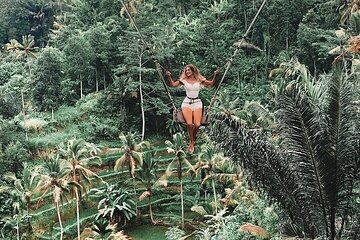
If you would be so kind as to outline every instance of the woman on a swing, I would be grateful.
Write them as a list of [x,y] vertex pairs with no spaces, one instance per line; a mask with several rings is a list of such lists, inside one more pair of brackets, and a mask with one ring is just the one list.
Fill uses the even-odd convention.
[[177,87],[183,85],[186,91],[186,96],[181,105],[182,111],[183,116],[187,126],[187,130],[189,135],[189,143],[188,152],[193,153],[195,147],[196,135],[198,131],[201,124],[203,105],[201,99],[198,97],[200,89],[206,86],[210,86],[214,85],[215,78],[219,71],[217,69],[214,73],[212,80],[208,80],[203,76],[199,72],[198,68],[191,64],[187,64],[184,69],[180,76],[179,80],[175,81],[173,80],[172,75],[170,71],[166,71],[166,75],[169,77],[171,87]]

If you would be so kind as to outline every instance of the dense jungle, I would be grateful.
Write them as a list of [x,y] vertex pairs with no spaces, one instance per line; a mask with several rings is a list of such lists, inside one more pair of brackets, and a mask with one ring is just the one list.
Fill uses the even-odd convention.
[[[360,0],[354,0],[121,0],[0,0],[0,239],[32,239],[199,240],[303,239],[360,240]],[[215,70],[219,71],[213,87],[201,89],[200,96],[210,120],[199,129],[194,152],[188,152],[188,129],[173,117],[175,109],[180,109],[186,91],[181,87],[169,87],[168,70],[177,80],[187,64],[194,64],[207,79],[211,79]]]

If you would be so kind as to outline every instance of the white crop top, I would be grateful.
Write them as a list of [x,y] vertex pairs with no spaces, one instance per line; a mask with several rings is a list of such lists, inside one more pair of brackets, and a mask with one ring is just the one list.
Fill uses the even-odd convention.
[[199,94],[201,88],[202,90],[203,86],[200,82],[190,83],[185,80],[181,79],[180,82],[184,84],[183,85],[186,91],[186,96],[190,98],[197,98]]

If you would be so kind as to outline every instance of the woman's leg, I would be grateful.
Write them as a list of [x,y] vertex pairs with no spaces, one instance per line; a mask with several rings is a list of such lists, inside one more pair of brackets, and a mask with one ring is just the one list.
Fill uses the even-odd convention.
[[187,130],[189,135],[189,149],[188,147],[189,152],[192,152],[193,150],[194,134],[193,136],[194,130],[193,117],[193,113],[192,109],[185,107],[183,107],[182,110],[183,116],[187,126]]
[[196,136],[198,131],[201,125],[202,115],[202,108],[194,110],[193,115],[194,115],[194,119],[193,123],[194,121],[193,134],[194,144],[195,146]]

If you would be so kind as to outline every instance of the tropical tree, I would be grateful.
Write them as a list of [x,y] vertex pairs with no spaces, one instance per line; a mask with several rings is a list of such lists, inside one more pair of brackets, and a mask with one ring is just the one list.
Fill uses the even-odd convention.
[[[81,190],[87,193],[87,187],[86,185],[90,186],[92,181],[96,179],[102,180],[95,172],[91,171],[88,167],[92,165],[101,165],[101,159],[96,155],[100,150],[92,144],[88,143],[81,139],[71,139],[73,140],[68,140],[65,146],[61,146],[59,155],[63,165],[61,168],[64,168],[64,179],[76,183],[81,186]],[[79,193],[79,187],[74,187],[70,190],[75,193],[76,201],[77,227],[78,239],[80,240],[80,213],[79,204],[81,200],[81,192]]]
[[219,114],[226,116],[227,118],[231,118],[239,121],[240,120],[239,116],[238,116],[241,109],[240,106],[240,99],[239,97],[235,97],[226,89],[220,93],[214,106],[214,111],[218,113]]
[[40,52],[38,57],[36,61],[35,68],[34,81],[32,85],[32,94],[34,101],[39,108],[39,109],[47,111],[51,110],[51,112],[58,107],[63,103],[63,96],[61,96],[61,83],[64,77],[64,57],[62,52],[55,48],[50,47],[46,47]]
[[157,179],[156,172],[157,168],[157,164],[154,158],[154,152],[152,151],[148,151],[144,153],[143,160],[143,165],[142,165],[138,175],[136,178],[138,180],[145,186],[146,190],[140,195],[139,199],[140,201],[148,197],[149,201],[149,212],[151,221],[154,225],[156,223],[153,217],[153,213],[151,199],[153,195],[153,188],[155,183]]
[[83,238],[81,239],[94,240],[130,240],[131,238],[125,235],[123,231],[124,230],[117,232],[117,224],[109,224],[108,220],[104,218],[100,218],[96,220],[91,228],[85,228],[81,236]]
[[[29,75],[31,75],[32,74],[31,69],[31,58],[35,58],[36,56],[35,51],[37,51],[38,47],[35,47],[35,43],[34,36],[30,35],[25,35],[27,36],[22,36],[22,43],[19,42],[15,39],[10,40],[10,42],[5,45],[7,50],[13,52],[15,52],[16,56],[16,58],[24,59],[26,62],[28,66],[29,71]],[[25,98],[23,93],[27,91],[26,86],[22,86],[21,92],[22,112],[23,110],[24,122],[25,120]]]
[[34,193],[34,191],[38,186],[40,184],[37,171],[38,167],[31,167],[25,162],[23,165],[23,169],[21,173],[20,177],[18,177],[13,173],[8,173],[4,174],[3,178],[7,184],[0,187],[0,192],[4,192],[8,193],[8,197],[5,204],[12,206],[13,218],[7,218],[11,222],[13,221],[10,219],[16,220],[17,224],[18,224],[25,219],[27,220],[27,226],[28,230],[31,229],[30,217],[30,213],[31,199]]
[[10,41],[11,42],[6,44],[6,48],[8,51],[15,52],[17,57],[21,59],[25,59],[28,65],[29,71],[30,75],[31,74],[31,70],[30,59],[36,57],[35,51],[39,48],[35,47],[35,43],[34,36],[30,35],[27,35],[22,37],[22,41],[21,43],[19,42],[15,39],[11,39]]
[[[195,172],[195,170],[191,163],[186,158],[186,154],[184,150],[185,143],[183,137],[181,133],[177,133],[173,135],[173,142],[168,140],[165,142],[168,146],[167,149],[168,153],[176,153],[173,159],[168,166],[163,176],[160,177],[157,184],[167,186],[168,178],[176,173],[178,178],[180,182],[180,188],[181,208],[181,225],[184,229],[184,202],[183,179],[183,166],[184,164],[188,166],[190,171]],[[174,165],[176,165],[176,171],[174,171]]]
[[[53,202],[55,206],[58,219],[60,227],[60,239],[63,240],[63,228],[60,209],[60,204],[63,200],[65,193],[70,191],[70,186],[75,184],[72,182],[68,182],[64,177],[64,169],[61,168],[61,164],[60,162],[59,155],[55,155],[57,156],[52,156],[52,158],[44,163],[39,170],[41,175],[40,176],[40,184],[36,191],[37,192],[41,192],[43,193],[39,200],[39,201],[43,199],[47,192],[52,191]],[[77,184],[74,186],[79,187]]]
[[20,212],[22,208],[26,209],[28,215],[30,211],[31,199],[33,194],[33,190],[39,185],[39,180],[37,172],[36,167],[31,167],[25,162],[23,165],[23,169],[21,173],[21,178],[17,177],[15,173],[8,173],[4,174],[3,178],[8,184],[1,187],[1,192],[8,192],[12,194],[10,195],[16,196],[17,200],[13,203],[13,207],[14,213]]
[[201,185],[206,189],[206,182],[210,180],[211,181],[211,185],[213,192],[215,212],[215,216],[218,212],[218,202],[216,188],[216,182],[220,183],[225,181],[225,179],[234,178],[237,176],[236,169],[234,168],[230,169],[230,171],[225,171],[229,169],[225,166],[227,163],[228,158],[221,153],[215,151],[215,146],[205,144],[201,146],[201,151],[198,157],[198,162],[194,165],[197,175],[200,171],[201,177]]
[[110,225],[117,224],[122,224],[122,226],[125,226],[129,220],[136,216],[136,212],[134,211],[135,203],[130,194],[122,188],[121,188],[119,184],[113,185],[106,184],[106,189],[93,189],[96,193],[96,197],[101,197],[98,206],[98,213],[95,219],[107,218]]
[[342,68],[336,67],[331,77],[325,78],[328,89],[318,89],[325,92],[326,101],[315,101],[303,83],[292,82],[287,86],[277,102],[278,106],[277,118],[280,125],[279,141],[269,140],[262,132],[243,129],[237,122],[221,117],[216,119],[211,135],[232,159],[236,163],[240,164],[249,174],[250,181],[267,193],[270,198],[276,200],[282,208],[289,222],[287,230],[292,229],[292,235],[314,238],[324,235],[330,239],[340,238],[345,228],[345,223],[351,219],[352,213],[351,203],[354,198],[356,185],[359,181],[359,174],[360,160],[358,147],[359,137],[359,123],[356,109],[353,103],[354,97],[354,83]]
[[8,216],[3,218],[2,220],[4,223],[4,225],[1,231],[2,235],[3,236],[5,240],[4,230],[9,228],[14,229],[16,230],[16,234],[17,240],[20,240],[22,236],[21,232],[21,228],[28,224],[31,217],[32,216],[30,216],[24,212],[16,214],[15,214],[12,216]]
[[85,87],[84,84],[85,80],[91,79],[91,74],[94,70],[92,64],[90,64],[94,62],[95,55],[87,38],[83,35],[85,34],[81,33],[71,37],[68,41],[63,50],[65,54],[66,62],[68,63],[67,70],[69,75],[74,79],[76,79],[80,86],[80,99],[82,99],[84,95],[84,91]]
[[138,165],[142,166],[143,162],[142,152],[141,154],[140,150],[147,146],[148,146],[148,142],[140,141],[142,142],[137,143],[138,138],[138,134],[136,133],[129,133],[126,135],[122,132],[119,137],[122,145],[120,149],[120,150],[123,154],[120,158],[116,160],[114,168],[115,171],[118,171],[126,165],[128,166],[130,176],[133,178],[135,177],[135,170],[137,166]]
[[[116,172],[120,170],[120,166],[123,170],[123,167],[127,165],[128,167],[130,176],[133,180],[133,187],[135,195],[136,195],[135,172],[135,170],[138,165],[142,166],[143,164],[143,157],[141,152],[139,151],[145,147],[149,145],[149,143],[145,141],[140,141],[142,142],[137,143],[139,137],[137,133],[129,133],[126,135],[123,133],[121,133],[119,138],[120,138],[122,146],[121,146],[120,150],[123,154],[120,158],[116,160],[114,168],[115,173]],[[137,210],[137,203],[136,205],[136,212]]]

